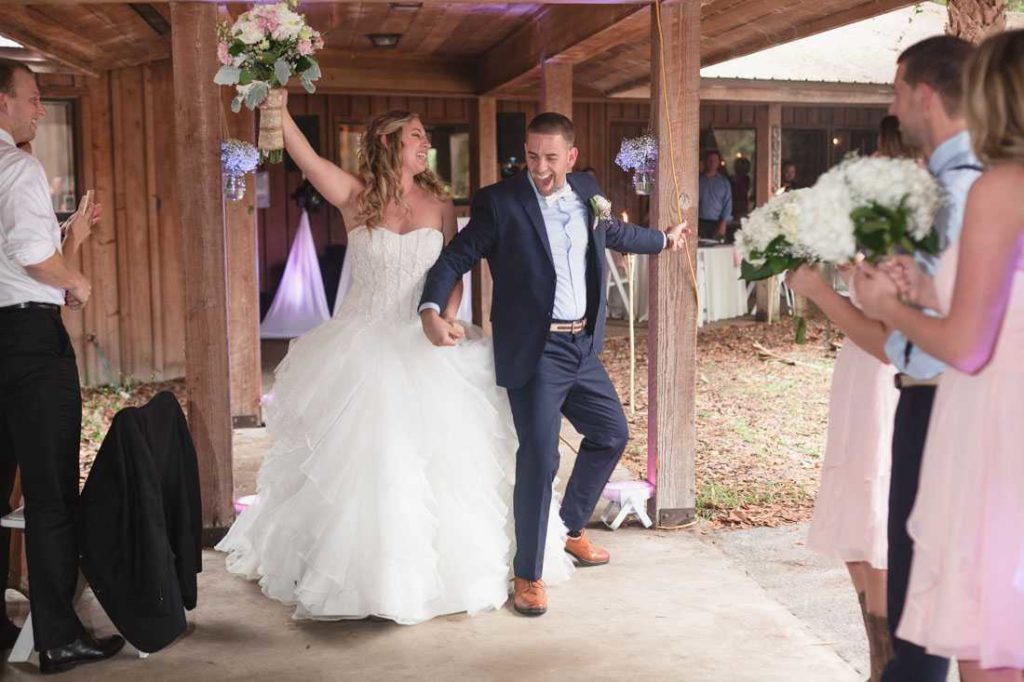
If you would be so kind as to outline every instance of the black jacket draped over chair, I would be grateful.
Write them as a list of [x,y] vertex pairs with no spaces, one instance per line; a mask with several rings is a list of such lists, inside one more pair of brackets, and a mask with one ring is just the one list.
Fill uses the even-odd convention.
[[103,608],[126,640],[142,652],[155,652],[172,642],[186,630],[185,609],[194,609],[197,602],[197,575],[201,570],[201,507],[196,454],[184,415],[173,394],[161,391],[145,407],[124,409],[117,413],[97,455],[81,496],[80,531],[81,569]]

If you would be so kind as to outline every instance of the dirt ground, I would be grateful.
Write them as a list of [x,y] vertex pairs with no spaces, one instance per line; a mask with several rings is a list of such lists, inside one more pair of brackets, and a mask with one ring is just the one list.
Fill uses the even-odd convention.
[[[710,527],[774,526],[808,519],[817,485],[824,443],[829,385],[838,336],[825,322],[809,320],[806,345],[795,344],[792,320],[771,325],[742,321],[703,328],[698,335],[697,418],[697,508]],[[631,439],[623,463],[640,478],[646,474],[647,364],[646,329],[640,328],[637,335],[637,408],[634,416],[629,405],[629,342],[621,326],[611,326],[603,358],[622,399],[631,430]],[[81,478],[83,482],[114,414],[123,407],[143,404],[159,390],[172,390],[184,405],[185,380],[84,389]],[[768,350],[776,356],[761,353],[758,348]]]

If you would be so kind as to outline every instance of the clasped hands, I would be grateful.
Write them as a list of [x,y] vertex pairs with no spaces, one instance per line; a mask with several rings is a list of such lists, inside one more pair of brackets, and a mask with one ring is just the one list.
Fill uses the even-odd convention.
[[420,314],[421,322],[424,333],[433,344],[440,347],[449,346],[455,346],[465,335],[465,328],[456,319],[443,316],[433,309],[427,309]]
[[[885,320],[890,312],[898,306],[909,305],[921,308],[937,308],[939,304],[932,279],[910,255],[892,255],[875,265],[862,260],[854,265],[840,266],[840,272],[846,276],[852,295],[864,313],[873,318]],[[814,300],[823,290],[832,288],[824,280],[814,265],[805,264],[786,274],[786,283],[796,293]]]

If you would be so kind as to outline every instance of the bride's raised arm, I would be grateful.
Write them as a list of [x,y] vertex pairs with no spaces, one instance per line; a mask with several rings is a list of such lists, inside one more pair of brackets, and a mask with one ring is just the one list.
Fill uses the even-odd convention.
[[317,154],[295,122],[287,108],[287,92],[282,109],[284,141],[287,152],[318,192],[329,202],[340,210],[351,206],[362,189],[362,184],[357,177]]

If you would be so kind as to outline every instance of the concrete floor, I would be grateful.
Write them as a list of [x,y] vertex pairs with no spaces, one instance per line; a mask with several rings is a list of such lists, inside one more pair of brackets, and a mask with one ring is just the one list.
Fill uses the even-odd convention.
[[[863,678],[846,661],[722,550],[694,533],[649,531],[626,527],[616,532],[592,531],[614,556],[610,566],[579,570],[571,581],[550,591],[550,613],[538,619],[521,618],[509,609],[473,617],[450,616],[412,627],[369,621],[322,623],[292,621],[290,608],[264,598],[256,585],[226,574],[222,556],[208,551],[200,581],[200,606],[188,617],[193,629],[176,644],[141,661],[126,650],[112,660],[80,668],[59,679],[116,681],[123,680],[422,680],[555,680],[802,681],[852,682]],[[251,493],[267,437],[260,429],[236,433],[236,490]],[[80,607],[87,625],[103,634],[113,630],[88,591]],[[34,664],[0,667],[0,678],[18,680],[36,677]],[[562,481],[573,458],[570,450],[564,449]],[[24,616],[26,603],[12,604],[16,621]]]

